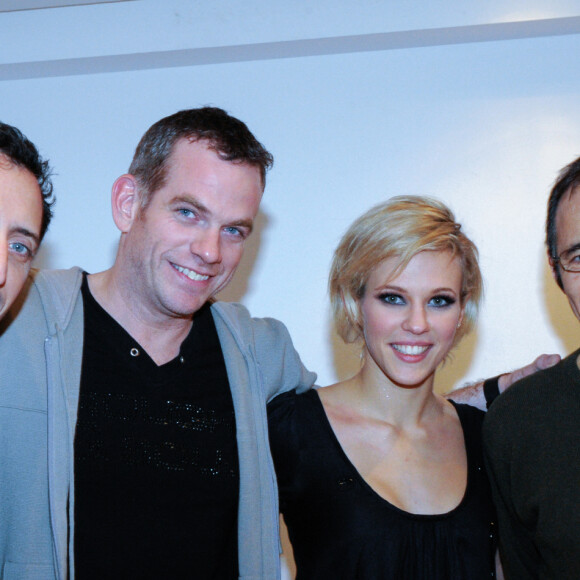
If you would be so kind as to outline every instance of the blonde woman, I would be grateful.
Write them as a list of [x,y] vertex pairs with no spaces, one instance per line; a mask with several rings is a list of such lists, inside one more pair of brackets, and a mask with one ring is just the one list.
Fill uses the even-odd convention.
[[495,516],[482,457],[480,436],[483,411],[449,401],[433,392],[435,371],[456,344],[474,325],[483,288],[476,249],[446,206],[432,198],[396,197],[361,216],[347,231],[334,254],[329,286],[337,332],[347,342],[359,342],[362,347],[362,369],[350,379],[300,395],[293,392],[279,396],[269,406],[272,451],[277,471],[281,506],[293,546],[299,580],[377,579],[474,580],[494,577]]

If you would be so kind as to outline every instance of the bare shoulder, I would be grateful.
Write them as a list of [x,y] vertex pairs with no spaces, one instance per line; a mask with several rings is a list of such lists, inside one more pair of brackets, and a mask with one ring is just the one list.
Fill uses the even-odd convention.
[[356,407],[357,409],[356,399],[353,395],[353,382],[351,378],[325,387],[319,388],[317,391],[325,411],[331,420],[343,422],[351,422],[356,414]]
[[454,420],[458,420],[458,416],[457,411],[450,399],[445,396],[437,394],[434,394],[435,403],[435,407],[437,411],[441,413],[441,414],[445,420],[451,419]]

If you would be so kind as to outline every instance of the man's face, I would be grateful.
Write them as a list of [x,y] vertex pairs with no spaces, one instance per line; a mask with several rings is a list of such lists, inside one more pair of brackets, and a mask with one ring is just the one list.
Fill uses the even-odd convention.
[[122,243],[125,267],[129,269],[132,299],[138,301],[143,311],[154,318],[189,318],[210,298],[227,285],[240,261],[245,241],[252,231],[253,221],[258,211],[262,193],[261,175],[257,167],[222,160],[204,141],[190,142],[184,139],[176,143],[168,164],[166,183],[160,190],[154,192],[147,209],[138,211]]
[[[580,247],[580,195],[578,191],[574,192],[570,190],[562,198],[557,208],[556,219],[557,256],[561,256],[563,252],[567,252]],[[560,268],[561,277],[563,285],[563,289],[568,299],[575,316],[580,320],[580,273],[567,272]]]
[[34,175],[26,169],[13,164],[0,154],[0,318],[2,318],[17,297],[26,279],[39,244],[43,208],[40,188]]

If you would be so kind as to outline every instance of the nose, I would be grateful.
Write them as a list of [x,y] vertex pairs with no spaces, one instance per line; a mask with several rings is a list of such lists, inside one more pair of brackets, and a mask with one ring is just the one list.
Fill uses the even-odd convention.
[[421,304],[410,305],[407,315],[408,314],[403,323],[403,329],[414,334],[421,334],[429,330],[429,324],[425,307]]
[[220,231],[216,229],[209,229],[209,228],[199,233],[195,240],[192,241],[190,247],[191,253],[198,256],[206,263],[211,264],[220,263],[222,259],[221,250],[221,240]]

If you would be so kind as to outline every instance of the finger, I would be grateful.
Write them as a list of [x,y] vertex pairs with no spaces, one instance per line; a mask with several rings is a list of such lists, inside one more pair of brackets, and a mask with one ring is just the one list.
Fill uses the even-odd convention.
[[559,354],[542,354],[533,363],[535,367],[539,370],[549,368],[560,362],[561,358]]

